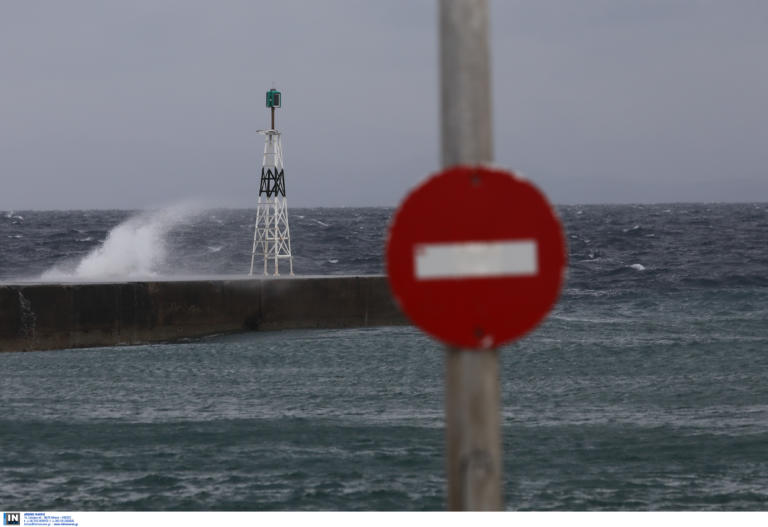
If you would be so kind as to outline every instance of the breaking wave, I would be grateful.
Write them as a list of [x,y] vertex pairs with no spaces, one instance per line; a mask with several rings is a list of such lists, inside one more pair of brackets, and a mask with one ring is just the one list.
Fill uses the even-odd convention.
[[141,279],[155,277],[163,273],[167,255],[166,238],[171,229],[201,212],[198,208],[186,204],[179,205],[156,211],[144,212],[130,218],[112,229],[102,244],[90,252],[78,262],[66,264],[57,264],[41,274],[40,280],[82,280]]

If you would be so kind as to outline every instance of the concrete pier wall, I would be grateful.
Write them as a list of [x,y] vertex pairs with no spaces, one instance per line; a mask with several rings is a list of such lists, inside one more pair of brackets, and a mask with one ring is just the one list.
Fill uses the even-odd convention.
[[72,348],[169,341],[228,332],[301,328],[339,328],[407,324],[406,320],[393,302],[385,276],[335,276],[331,277],[312,277],[128,282],[118,283],[12,284],[0,285],[0,351],[21,351]]

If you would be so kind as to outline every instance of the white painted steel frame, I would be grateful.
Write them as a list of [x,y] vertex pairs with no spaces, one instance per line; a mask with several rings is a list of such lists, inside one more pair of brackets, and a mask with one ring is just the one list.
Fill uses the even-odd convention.
[[[253,275],[257,255],[263,256],[263,274],[268,275],[271,267],[272,275],[279,275],[279,261],[288,259],[289,273],[293,276],[292,258],[287,200],[285,196],[275,195],[271,197],[265,197],[260,195],[258,199],[250,270],[249,275]],[[275,130],[259,130],[259,133],[266,135],[263,160],[263,168],[272,170],[276,177],[279,172],[284,171],[281,141],[281,134]]]

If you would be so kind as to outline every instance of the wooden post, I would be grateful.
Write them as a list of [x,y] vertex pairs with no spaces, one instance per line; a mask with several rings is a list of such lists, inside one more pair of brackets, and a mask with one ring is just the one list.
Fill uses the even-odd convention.
[[[501,472],[500,396],[498,352],[494,350],[475,351],[448,348],[446,352],[445,398],[446,412],[446,447],[448,490],[448,509],[453,510],[502,510]],[[489,163],[493,160],[487,0],[440,0],[439,9],[440,39],[442,156],[444,168],[459,164]]]
[[440,33],[442,159],[444,168],[459,164],[490,163],[493,159],[490,76],[490,64],[488,34],[488,8],[486,0],[440,0]]
[[501,465],[499,364],[497,350],[473,351],[449,348],[446,352],[446,392],[445,396],[446,412],[446,447],[448,482],[448,509],[453,510],[502,510],[501,481]]

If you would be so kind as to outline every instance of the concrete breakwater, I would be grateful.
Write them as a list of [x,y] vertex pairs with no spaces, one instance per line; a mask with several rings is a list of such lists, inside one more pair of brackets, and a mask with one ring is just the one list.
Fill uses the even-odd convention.
[[392,299],[386,277],[378,276],[340,276],[244,279],[240,278],[104,283],[30,283],[0,284],[0,351],[22,351],[102,346],[169,341],[228,332],[301,328],[340,328],[407,324],[406,320]]

